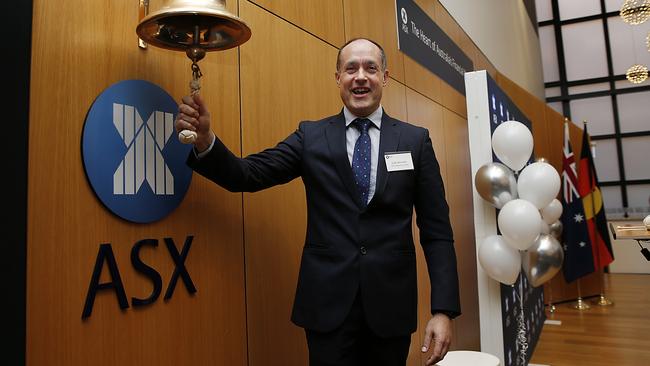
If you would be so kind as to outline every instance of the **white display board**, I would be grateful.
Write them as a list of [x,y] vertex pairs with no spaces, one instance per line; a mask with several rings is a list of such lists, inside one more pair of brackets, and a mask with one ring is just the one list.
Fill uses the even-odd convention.
[[[487,72],[483,70],[465,74],[469,140],[472,177],[474,177],[479,168],[483,165],[492,162],[491,128],[490,124],[491,118],[488,101]],[[505,366],[504,357],[500,283],[491,279],[485,272],[477,259],[477,278],[479,301],[479,307],[481,342],[481,351],[495,355],[501,360],[501,364]],[[474,226],[476,242],[476,252],[477,258],[480,245],[486,237],[497,234],[497,217],[494,208],[477,194],[474,179],[472,179],[474,216]]]
[[[503,366],[514,366],[525,365],[530,359],[540,334],[545,318],[542,287],[532,288],[523,272],[512,286],[503,285],[486,274],[478,259],[478,252],[481,244],[489,236],[499,234],[497,222],[498,210],[479,195],[473,178],[483,165],[494,162],[501,162],[493,155],[492,142],[492,133],[501,123],[512,120],[520,122],[532,131],[532,123],[488,75],[485,70],[465,73],[465,81],[468,117],[469,142],[471,163],[477,263],[477,282],[478,286],[481,345],[481,351],[497,356]],[[528,163],[532,162],[535,157],[531,156]]]

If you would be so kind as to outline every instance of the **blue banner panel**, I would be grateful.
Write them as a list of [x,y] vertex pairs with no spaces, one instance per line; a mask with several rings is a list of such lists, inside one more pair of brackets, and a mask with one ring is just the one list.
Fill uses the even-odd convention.
[[473,71],[473,62],[463,52],[433,21],[413,0],[396,0],[396,7],[398,42],[398,48],[405,54],[443,80],[462,94],[465,95],[464,73]]

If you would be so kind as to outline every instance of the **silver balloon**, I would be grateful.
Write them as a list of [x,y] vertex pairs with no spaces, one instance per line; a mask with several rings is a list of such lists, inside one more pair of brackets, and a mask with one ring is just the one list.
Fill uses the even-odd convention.
[[563,225],[561,221],[557,220],[549,226],[549,234],[559,241],[563,240],[562,239]]
[[564,255],[563,250],[559,242],[552,236],[548,234],[541,234],[535,241],[533,245],[527,250],[522,252],[522,268],[528,280],[533,287],[537,287],[549,280],[561,269],[563,263]]
[[512,170],[503,164],[495,162],[488,163],[480,167],[477,172],[475,178],[475,182],[476,188],[480,196],[495,207],[500,209],[508,202],[518,197],[517,192],[517,182],[514,174]]

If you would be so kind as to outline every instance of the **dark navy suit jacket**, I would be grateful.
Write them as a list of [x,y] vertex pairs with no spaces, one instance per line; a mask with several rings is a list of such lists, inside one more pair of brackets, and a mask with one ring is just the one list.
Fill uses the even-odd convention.
[[[302,327],[321,332],[333,330],[343,322],[356,296],[360,294],[366,319],[372,330],[381,337],[409,335],[417,329],[417,279],[415,251],[412,232],[412,216],[415,207],[421,243],[425,254],[431,285],[431,312],[442,311],[457,315],[460,311],[457,270],[452,231],[439,168],[427,130],[392,118],[385,113],[382,118],[375,194],[367,206],[363,208],[356,190],[346,148],[345,123],[343,113],[320,120],[301,122],[297,130],[273,148],[242,158],[233,155],[218,138],[211,151],[199,161],[191,152],[187,164],[196,171],[230,191],[257,191],[301,177],[305,185],[308,212],[306,236],[291,321]],[[391,152],[411,152],[414,170],[387,172],[384,155]]]

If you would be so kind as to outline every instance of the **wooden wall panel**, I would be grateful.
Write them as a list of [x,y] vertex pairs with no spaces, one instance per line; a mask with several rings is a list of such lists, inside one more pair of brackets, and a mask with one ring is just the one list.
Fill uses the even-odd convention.
[[578,297],[578,280],[580,283],[580,293],[583,298],[586,298],[596,296],[600,294],[600,272],[595,272],[571,283],[567,283],[562,271],[561,271],[550,280],[544,284],[544,298],[545,304],[553,304],[569,302],[574,302]]
[[443,5],[437,0],[426,0],[426,3],[433,3],[433,13],[435,14],[435,18],[433,18],[436,23],[449,37],[456,45],[461,46],[461,33],[464,33],[462,29],[449,13]]
[[387,114],[392,117],[403,121],[407,120],[407,105],[406,101],[407,95],[407,88],[402,84],[392,79],[391,78],[383,91],[382,100],[381,104]]
[[466,119],[447,109],[443,109],[443,116],[447,162],[446,166],[447,176],[447,195],[450,208],[450,217],[454,232],[455,246],[457,258],[462,315],[455,319],[455,349],[480,350],[479,314],[476,257],[476,248],[474,231],[469,228],[474,228],[473,213],[473,202],[471,166],[469,152],[469,140],[467,123]]
[[443,120],[443,107],[426,97],[410,88],[407,88],[408,122],[420,126],[428,128],[436,157],[440,165],[441,173],[446,187],[447,184],[447,162],[445,134]]
[[405,81],[408,86],[438,103],[442,103],[441,86],[445,82],[431,72],[409,57],[405,55],[404,60],[404,65]]
[[489,75],[495,80],[497,73],[496,69],[483,53],[476,47],[474,51],[475,53],[474,70],[486,70]]
[[[438,103],[442,103],[441,88],[441,84],[444,83],[440,78],[430,71],[419,64],[408,56],[404,56],[404,73],[405,83],[412,88]],[[431,0],[419,0],[421,1],[416,1],[417,5],[432,19],[435,19],[435,1]]]
[[560,172],[562,171],[563,150],[564,138],[564,117],[548,106],[545,106],[545,117],[547,129],[549,148],[547,154],[547,158],[552,165]]
[[343,5],[341,1],[303,0],[297,1],[275,0],[250,0],[250,2],[255,3],[282,18],[315,35],[320,38],[337,47],[341,46],[345,42],[343,20]]
[[[147,225],[132,224],[115,217],[98,201],[86,180],[80,154],[81,133],[86,114],[96,96],[113,83],[127,79],[145,79],[157,84],[178,99],[188,92],[189,62],[183,54],[154,49],[138,50],[135,32],[137,8],[135,3],[125,0],[97,3],[74,0],[63,3],[35,0],[34,5],[30,108],[27,269],[27,365],[92,365],[141,364],[172,365],[215,364],[246,365],[246,351],[241,196],[228,193],[195,176],[185,200],[172,214],[158,222]],[[140,239],[172,237],[180,249],[187,235],[194,235],[192,248],[185,263],[198,292],[191,297],[180,280],[170,301],[159,300],[143,308],[120,311],[114,293],[98,293],[92,315],[82,322],[81,313],[100,244],[111,242],[128,298],[149,296],[152,284],[132,268],[129,257],[132,244]],[[202,92],[212,107],[218,133],[237,150],[239,139],[237,50],[208,55],[201,65],[205,77]],[[161,273],[165,289],[175,266],[162,243],[155,249],[142,249],[142,259]],[[109,280],[106,272],[101,280]],[[151,8],[161,5],[157,0]]]
[[[407,87],[408,122],[428,129],[431,137],[435,153],[441,168],[441,174],[443,178],[443,182],[446,187],[446,158],[444,132],[442,114],[442,107],[431,100],[411,89]],[[418,328],[412,337],[409,359],[409,365],[422,365],[426,359],[422,354],[420,350],[424,336],[424,330],[428,321],[431,317],[430,286],[430,280],[428,275],[426,262],[424,256],[419,240],[420,240],[419,231],[415,222],[416,218],[414,214],[413,225],[414,240],[416,244],[416,256],[418,271]]]
[[474,66],[474,70],[486,70],[489,75],[495,80],[497,76],[497,70],[483,54],[480,50],[474,43],[472,39],[465,33],[461,31],[460,36],[460,41],[459,45],[463,51],[472,61]]
[[[436,0],[434,6],[435,16],[434,21],[447,35],[457,46],[461,47],[463,46],[461,34],[464,32],[443,6]],[[467,117],[467,110],[465,96],[449,85],[445,82],[441,82],[441,88],[440,92],[442,97],[442,105],[454,112],[464,117]],[[471,54],[468,49],[461,49],[466,55],[470,56]]]
[[[241,2],[241,15],[258,34],[241,47],[243,156],[274,145],[296,129],[300,120],[317,119],[340,112],[342,106],[334,76],[337,49],[266,11],[247,2]],[[299,179],[288,184],[257,193],[244,195],[244,219],[245,227],[249,355],[251,365],[307,365],[307,351],[304,331],[291,323],[290,318],[306,225],[306,209],[304,189]]]
[[[440,164],[448,202],[450,206],[450,214],[456,242],[460,282],[462,315],[454,321],[454,336],[452,349],[480,349],[478,322],[478,293],[476,285],[476,265],[474,236],[464,228],[473,226],[471,194],[471,176],[467,130],[467,121],[461,117],[411,89],[407,89],[408,122],[425,127],[429,130],[437,158]],[[423,330],[430,317],[430,285],[423,254],[418,246],[419,322],[419,327],[413,338],[409,361],[425,363],[418,349],[424,334]],[[415,239],[419,242],[418,228],[414,226]]]
[[386,54],[388,68],[390,72],[391,77],[401,82],[404,82],[404,55],[398,50],[397,43],[397,37],[395,7],[395,0],[344,0],[345,28],[346,41],[358,37],[367,37],[376,41],[383,47]]
[[[100,5],[75,0],[62,4],[35,0],[30,122],[27,325],[28,364],[66,365],[71,364],[145,364],[304,365],[308,357],[303,331],[289,322],[306,222],[304,190],[299,180],[256,194],[231,194],[196,175],[183,204],[167,218],[150,225],[133,225],[111,215],[95,197],[84,176],[79,149],[83,120],[96,95],[112,84],[123,79],[145,79],[158,84],[178,99],[186,93],[190,74],[189,62],[183,53],[150,48],[146,52],[137,48],[135,4],[122,0]],[[461,286],[462,316],[455,321],[454,349],[479,349],[478,308],[474,238],[465,228],[473,226],[465,97],[397,50],[394,0],[352,0],[330,1],[241,0],[227,2],[228,10],[239,15],[253,28],[253,38],[238,50],[210,53],[200,64],[204,75],[201,92],[211,109],[215,133],[237,154],[247,155],[273,145],[295,130],[300,119],[316,119],[339,112],[342,107],[333,75],[338,45],[360,35],[374,39],[385,47],[391,79],[381,102],[389,115],[429,128],[445,184],[455,236]],[[128,296],[147,296],[151,283],[128,266],[131,244],[143,238],[173,237],[180,246],[186,234],[196,236],[186,263],[199,292],[190,297],[180,282],[171,301],[159,301],[144,309],[119,311],[113,294],[98,294],[91,319],[82,323],[80,316],[99,243],[112,242]],[[437,0],[415,1],[475,63],[475,69],[485,69],[496,78],[496,70]],[[418,250],[418,265],[420,326],[414,335],[408,365],[424,363],[419,351],[424,323],[429,319],[429,285],[424,258]],[[168,279],[173,266],[164,248],[142,251],[142,257]],[[545,114],[549,141],[556,137],[546,109]],[[158,9],[165,0],[151,0],[151,10]],[[559,155],[548,153],[555,164]]]
[[442,102],[441,104],[450,110],[457,114],[466,119],[467,117],[467,111],[466,100],[465,96],[460,93],[455,89],[445,82],[441,82],[441,88]]
[[[534,154],[537,159],[543,157],[548,160],[552,150],[557,148],[551,145],[549,139],[548,127],[545,115],[546,104],[522,88],[502,74],[497,72],[496,82],[499,86],[511,99],[514,103],[531,122],[534,142]],[[563,146],[560,141],[560,152]],[[561,170],[556,168],[559,174]]]

